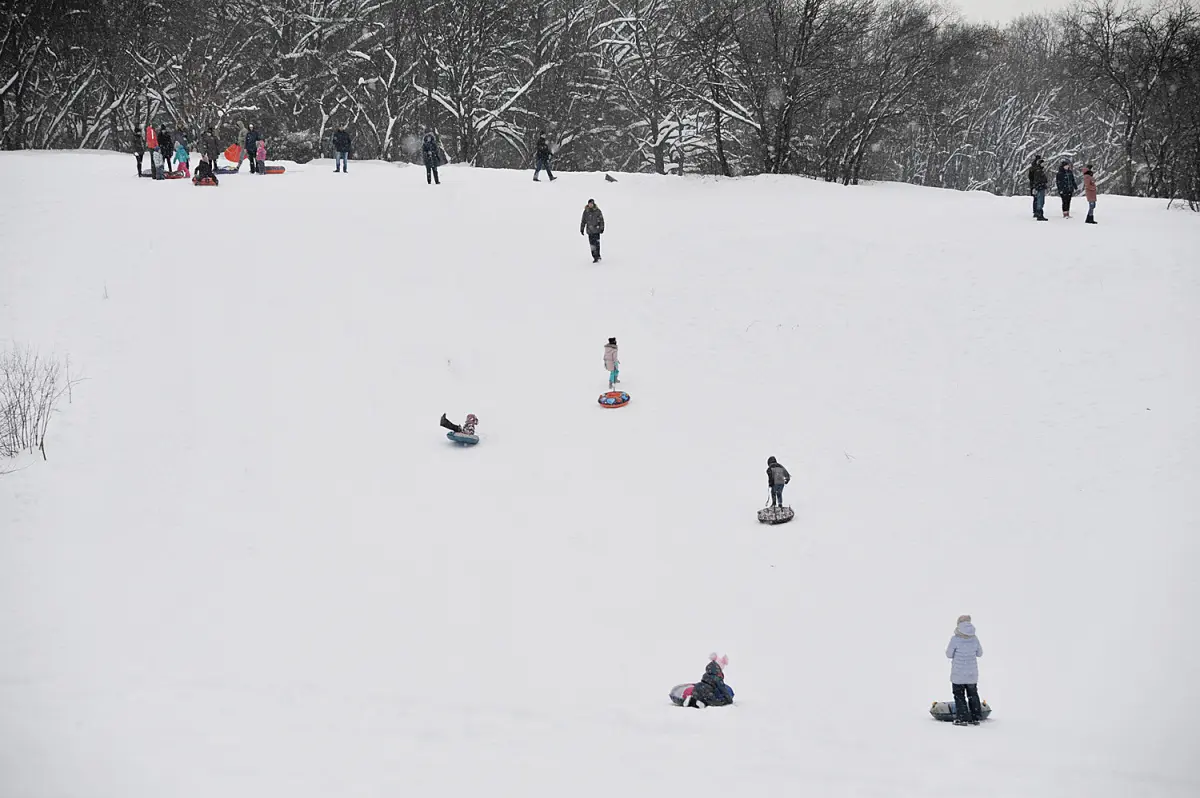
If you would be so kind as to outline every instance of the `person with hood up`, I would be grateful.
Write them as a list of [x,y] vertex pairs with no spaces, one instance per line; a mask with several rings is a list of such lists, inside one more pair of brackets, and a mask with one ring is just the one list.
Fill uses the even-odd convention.
[[172,158],[174,154],[174,143],[172,137],[168,128],[164,126],[158,130],[158,145],[163,157],[166,171],[168,172],[172,171]]
[[550,164],[552,157],[552,151],[548,143],[544,132],[540,132],[537,140],[535,152],[535,173],[532,179],[536,182],[540,182],[538,176],[541,170],[545,170],[551,182],[556,179],[551,170]]
[[1061,163],[1056,175],[1056,188],[1061,198],[1062,204],[1063,218],[1070,218],[1070,210],[1071,200],[1078,187],[1072,163],[1065,158]]
[[772,507],[784,507],[782,497],[784,488],[790,481],[790,474],[784,466],[777,461],[775,456],[768,457],[766,470],[771,497]]
[[210,165],[212,169],[216,168],[220,150],[217,138],[212,127],[208,127],[201,137],[201,153],[203,157]]
[[589,199],[582,214],[580,226],[580,234],[587,233],[594,263],[601,261],[600,246],[600,237],[605,228],[605,220],[602,212],[595,203],[595,199]]
[[1044,215],[1045,192],[1048,186],[1048,178],[1045,171],[1043,158],[1039,155],[1034,157],[1032,164],[1028,172],[1028,177],[1033,200],[1033,218],[1038,221],[1048,221]]
[[176,168],[184,173],[187,177],[191,178],[190,161],[190,155],[186,145],[186,138],[180,135],[176,135],[173,139],[175,143],[175,152]]
[[[243,140],[243,154],[250,160],[250,172],[253,174],[259,171],[257,159],[257,150],[259,141],[262,137],[253,124],[249,124]],[[240,169],[240,159],[238,168]]]
[[694,684],[692,692],[684,701],[683,706],[689,706],[699,708],[728,705],[733,703],[734,692],[724,681],[723,666],[727,666],[729,660],[727,656],[718,657],[715,653],[710,656],[710,661],[705,668],[705,672],[700,681]]
[[438,167],[442,161],[440,146],[435,133],[429,132],[424,135],[422,147],[422,157],[426,170],[427,184],[440,184],[438,172]]
[[603,356],[604,367],[609,371],[609,390],[613,390],[615,384],[619,384],[619,368],[618,345],[615,337],[610,337],[604,347]]
[[132,133],[132,145],[137,165],[137,174],[141,178],[143,170],[143,160],[146,149],[146,140],[141,132],[135,128]]
[[193,181],[194,184],[199,184],[199,182],[206,179],[212,181],[214,185],[220,185],[211,162],[206,159],[201,159],[198,164]]
[[345,131],[344,126],[339,125],[332,137],[332,143],[335,154],[335,173],[341,172],[348,173],[348,156],[350,153],[352,145],[350,135]]
[[1088,203],[1088,213],[1084,223],[1091,224],[1096,224],[1094,217],[1094,211],[1097,201],[1097,186],[1091,164],[1087,164],[1084,171],[1084,190],[1086,199]]
[[977,688],[979,672],[977,659],[983,655],[982,646],[975,634],[976,630],[972,623],[970,615],[961,615],[946,650],[946,657],[952,660],[951,678],[955,702],[955,725],[979,725],[982,714]]
[[259,136],[256,145],[256,151],[255,156],[258,174],[262,175],[266,175],[266,164],[267,154],[265,137]]
[[458,434],[472,435],[476,435],[475,431],[478,423],[477,417],[472,413],[467,415],[463,425],[459,425],[449,421],[445,413],[443,413],[440,422],[441,426]]

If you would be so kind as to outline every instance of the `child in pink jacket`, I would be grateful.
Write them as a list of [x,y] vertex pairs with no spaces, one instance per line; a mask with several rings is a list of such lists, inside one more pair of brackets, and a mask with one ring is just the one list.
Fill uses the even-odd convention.
[[257,143],[256,159],[258,166],[258,174],[262,175],[267,173],[265,165],[267,155],[265,138],[260,138]]

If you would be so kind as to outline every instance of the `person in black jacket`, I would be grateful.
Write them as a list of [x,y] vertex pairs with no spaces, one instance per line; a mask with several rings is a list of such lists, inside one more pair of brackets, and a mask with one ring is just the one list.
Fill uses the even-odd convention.
[[724,706],[732,703],[732,690],[725,684],[723,671],[719,661],[713,659],[708,664],[700,681],[694,684],[692,694],[685,701],[684,706],[690,706],[698,708],[704,708],[708,706]]
[[262,137],[253,124],[249,124],[247,128],[247,132],[244,139],[244,152],[250,163],[250,172],[253,174],[258,172],[258,164],[256,155],[258,142]]
[[777,461],[775,456],[768,457],[766,473],[771,496],[772,506],[783,507],[782,495],[784,487],[790,482],[790,474],[784,466]]
[[332,138],[332,143],[335,154],[335,173],[340,172],[348,172],[348,156],[351,151],[352,144],[350,136],[345,130],[343,126],[338,126]]
[[212,181],[214,185],[219,185],[219,181],[213,169],[212,163],[209,160],[203,159],[198,163],[192,183],[197,184],[202,180],[207,179]]
[[1033,197],[1033,216],[1036,221],[1047,221],[1044,215],[1045,192],[1048,186],[1048,180],[1041,155],[1034,157],[1032,164],[1028,172],[1031,193]]
[[165,171],[169,172],[173,171],[171,162],[174,155],[174,143],[168,128],[165,126],[159,127],[157,138],[160,151],[163,157]]
[[215,170],[220,150],[217,138],[212,127],[208,127],[201,137],[201,152],[203,156],[208,162],[211,168]]
[[142,133],[135,128],[132,134],[132,144],[137,164],[137,173],[140,178],[142,174],[143,159],[146,151],[145,139]]
[[440,184],[438,173],[438,167],[441,162],[441,151],[435,133],[429,131],[424,137],[422,148],[422,156],[426,171],[428,184]]
[[1061,164],[1056,174],[1056,187],[1062,201],[1063,218],[1070,218],[1070,211],[1071,199],[1077,190],[1077,183],[1072,164],[1069,160],[1064,159]]
[[532,179],[536,182],[540,182],[538,176],[541,170],[545,170],[551,182],[556,179],[551,170],[550,164],[552,157],[552,152],[545,136],[544,132],[540,132],[538,138],[535,151],[535,173]]

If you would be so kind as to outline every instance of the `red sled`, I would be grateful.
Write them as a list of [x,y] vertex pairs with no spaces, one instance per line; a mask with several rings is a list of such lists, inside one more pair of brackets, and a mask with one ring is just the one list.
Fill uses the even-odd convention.
[[265,174],[271,175],[272,174],[282,174],[286,171],[285,167],[281,166],[266,166],[265,169]]
[[194,178],[192,181],[195,186],[211,186],[215,187],[219,185],[214,179],[210,178]]

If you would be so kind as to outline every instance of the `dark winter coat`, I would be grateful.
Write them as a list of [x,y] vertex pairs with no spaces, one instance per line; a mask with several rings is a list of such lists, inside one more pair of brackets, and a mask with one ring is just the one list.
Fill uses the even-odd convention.
[[220,152],[219,144],[215,135],[210,132],[205,132],[201,137],[201,152],[210,159],[216,159]]
[[1068,169],[1065,164],[1060,166],[1056,174],[1056,186],[1059,194],[1065,196],[1070,196],[1074,195],[1078,187],[1075,175],[1073,171]]
[[257,144],[262,138],[261,133],[256,130],[250,129],[246,134],[244,140],[244,148],[247,154],[252,154],[256,152]]
[[431,166],[437,166],[441,163],[439,146],[436,137],[432,134],[427,134],[422,145],[422,156],[425,164]]
[[790,474],[784,466],[772,458],[766,470],[769,488],[788,484],[790,481]]
[[165,130],[158,131],[157,139],[159,148],[163,153],[165,157],[173,157],[174,153],[174,145],[172,137],[169,131]]
[[535,156],[538,161],[547,162],[552,159],[552,151],[545,137],[541,136],[538,140],[536,145]]
[[581,218],[580,233],[585,231],[591,235],[598,235],[603,233],[605,228],[605,223],[603,215],[597,205],[586,205]]
[[694,686],[692,695],[694,700],[700,701],[709,706],[721,706],[732,703],[723,679],[723,673],[719,664],[711,661],[706,667],[704,676]]
[[195,170],[194,179],[198,180],[207,178],[215,180],[216,179],[211,166],[209,162],[205,160],[201,160]]
[[1040,159],[1030,167],[1028,174],[1031,191],[1044,191],[1048,186],[1048,177]]
[[333,134],[332,143],[336,153],[350,153],[352,144],[350,136],[345,130],[338,130]]
[[137,155],[143,155],[146,151],[146,142],[143,134],[135,130],[132,134],[133,153]]

